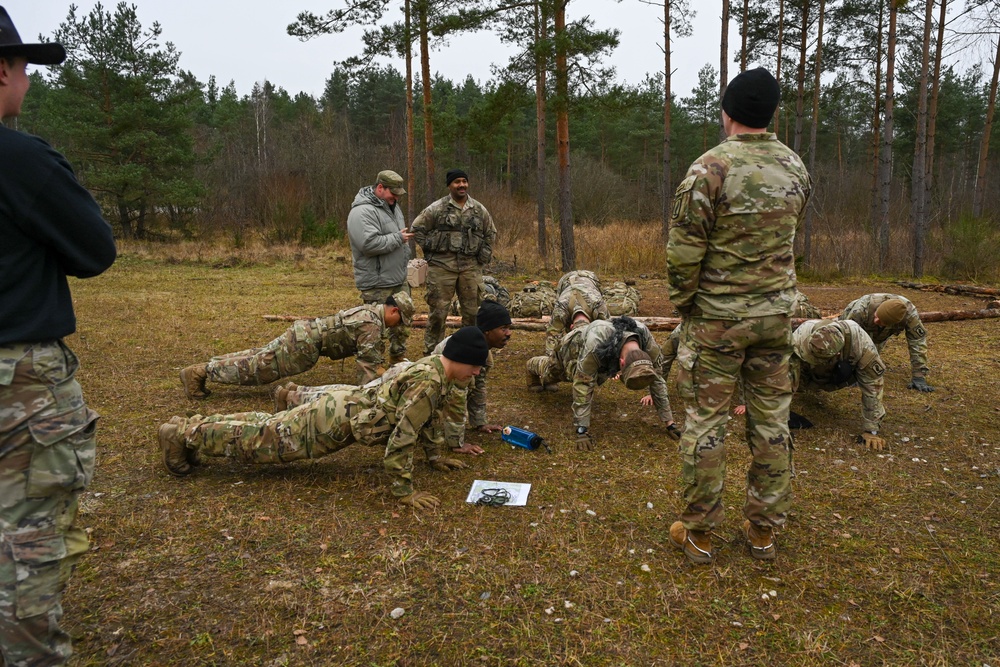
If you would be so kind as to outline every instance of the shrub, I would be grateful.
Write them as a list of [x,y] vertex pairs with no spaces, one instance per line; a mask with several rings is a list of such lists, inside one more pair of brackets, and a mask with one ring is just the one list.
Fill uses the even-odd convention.
[[1000,235],[991,223],[986,219],[964,215],[944,228],[949,250],[944,260],[943,271],[947,277],[970,280],[986,280],[996,275],[1000,256]]

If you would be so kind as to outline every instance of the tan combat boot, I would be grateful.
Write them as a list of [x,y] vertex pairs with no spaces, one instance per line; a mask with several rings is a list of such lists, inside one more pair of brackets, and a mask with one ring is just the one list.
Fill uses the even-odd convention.
[[708,532],[687,530],[680,521],[676,521],[670,527],[669,535],[670,543],[675,547],[681,550],[694,564],[711,564],[713,557],[711,539]]
[[[177,476],[184,476],[190,474],[192,470],[187,448],[184,440],[182,428],[185,420],[176,416],[160,426],[158,432],[158,440],[163,456],[164,464],[170,474]],[[200,461],[197,451],[191,449],[196,466]]]
[[530,369],[526,371],[526,383],[528,390],[537,393],[543,391],[544,388],[539,377]]
[[282,412],[289,409],[288,402],[288,395],[292,392],[297,390],[299,386],[292,382],[288,382],[283,385],[275,385],[271,391],[274,404],[275,412]]
[[211,392],[207,389],[205,385],[207,378],[207,364],[196,364],[185,368],[180,371],[180,379],[183,387],[188,398],[199,399],[207,397]]
[[746,519],[743,525],[744,533],[750,548],[750,552],[752,557],[759,560],[776,560],[776,548],[773,530],[770,526],[765,527],[759,526]]

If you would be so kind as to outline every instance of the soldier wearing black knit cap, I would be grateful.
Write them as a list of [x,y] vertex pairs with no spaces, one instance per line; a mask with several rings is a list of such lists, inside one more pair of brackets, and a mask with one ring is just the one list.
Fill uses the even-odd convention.
[[469,183],[467,174],[458,168],[447,172],[446,183],[450,194],[433,203],[418,215],[411,228],[428,264],[426,299],[430,311],[424,341],[425,354],[429,354],[444,337],[446,317],[453,299],[457,294],[464,327],[475,325],[478,309],[483,296],[482,268],[491,261],[497,231],[492,218],[484,205],[468,196]]
[[[494,364],[492,349],[503,349],[511,337],[511,319],[508,311],[503,305],[492,301],[484,301],[479,308],[476,325],[482,331],[491,351],[479,375],[474,378],[463,392],[467,392],[466,405],[468,426],[482,433],[491,433],[501,430],[501,425],[487,423],[486,408],[487,396],[486,383],[489,372]],[[452,446],[454,451],[476,455],[485,452],[481,447],[465,443],[464,437],[467,423],[445,424],[445,438]],[[441,354],[451,337],[443,339],[434,350],[433,354]]]

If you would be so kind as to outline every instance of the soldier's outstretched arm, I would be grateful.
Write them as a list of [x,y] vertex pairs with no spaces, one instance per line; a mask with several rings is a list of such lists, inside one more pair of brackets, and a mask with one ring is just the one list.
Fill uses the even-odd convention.
[[929,371],[927,360],[927,337],[926,330],[920,319],[915,306],[908,304],[905,328],[908,349],[911,365],[911,375],[912,379],[909,388],[924,392],[931,392],[935,389],[926,382],[926,376]]

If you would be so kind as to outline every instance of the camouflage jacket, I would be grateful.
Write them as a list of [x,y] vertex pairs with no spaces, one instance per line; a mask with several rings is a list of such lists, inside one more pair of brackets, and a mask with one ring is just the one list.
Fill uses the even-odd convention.
[[[800,387],[812,385],[828,392],[857,384],[862,391],[862,407],[863,431],[877,431],[885,414],[883,403],[883,378],[885,367],[873,342],[860,326],[851,321],[808,320],[800,325],[793,333],[793,353],[790,364],[793,391]],[[840,353],[831,358],[818,358],[809,350],[808,340],[816,330],[825,327],[838,327],[844,335],[846,341]],[[836,365],[844,360],[853,368],[853,378],[837,380]]]
[[[619,359],[617,351],[613,360],[602,360],[599,351],[602,345],[613,339],[616,334],[614,325],[608,320],[598,320],[584,327],[578,327],[564,336],[556,354],[565,374],[565,380],[573,382],[573,409],[575,425],[590,427],[591,405],[594,388],[619,372]],[[666,383],[661,375],[650,385],[650,393],[659,417],[665,424],[673,420]],[[657,369],[662,366],[662,352],[646,325],[637,322],[638,332],[635,337],[641,348],[648,353]]]
[[[884,293],[877,293],[864,296],[848,304],[837,319],[853,321],[862,327],[881,352],[890,338],[905,330],[911,366],[912,378],[924,378],[928,374],[926,329],[922,324],[917,309],[912,302],[902,296]],[[885,301],[898,298],[906,307],[906,316],[899,324],[889,327],[881,327],[874,324],[875,311]]]
[[424,447],[428,460],[432,461],[440,456],[441,430],[434,428],[434,422],[441,417],[442,410],[446,408],[448,395],[454,391],[455,383],[447,379],[441,357],[436,355],[431,355],[415,362],[390,380],[363,390],[372,402],[383,410],[393,428],[387,448],[395,450],[420,444]]
[[793,250],[795,229],[804,211],[811,187],[809,176],[801,160],[772,133],[750,133],[731,136],[695,161],[678,187],[674,196],[667,252],[670,300],[683,315],[691,314],[711,319],[736,319],[791,313],[796,281]]
[[[495,363],[492,351],[490,351],[485,364],[482,367],[479,375],[474,377],[468,384],[455,383],[453,394],[448,396],[448,405],[443,414],[445,442],[452,448],[459,447],[464,443],[466,420],[471,427],[475,428],[487,423],[486,412],[487,393],[486,386],[488,373]],[[442,354],[450,335],[441,341],[433,350],[433,354],[438,355]]]
[[417,244],[423,249],[424,257],[430,265],[437,265],[450,270],[462,270],[487,264],[492,260],[493,246],[497,232],[492,217],[482,204],[469,196],[460,208],[449,195],[429,205],[417,217],[411,226]]
[[342,359],[354,355],[358,364],[363,370],[366,382],[379,376],[385,363],[384,358],[385,341],[387,330],[384,324],[384,305],[376,304],[368,304],[341,311],[335,315],[322,318],[316,321],[322,334],[322,354],[332,359]]
[[584,312],[590,321],[601,319],[606,320],[610,318],[603,296],[599,279],[592,271],[574,271],[563,275],[558,282],[556,289],[557,296],[546,331],[546,354],[550,356],[554,355],[561,339],[572,327],[573,317],[578,310]]

